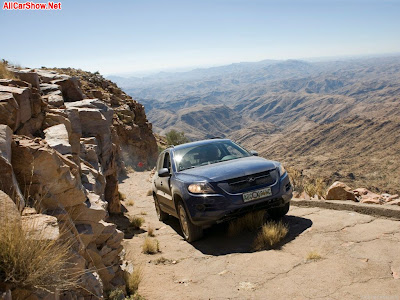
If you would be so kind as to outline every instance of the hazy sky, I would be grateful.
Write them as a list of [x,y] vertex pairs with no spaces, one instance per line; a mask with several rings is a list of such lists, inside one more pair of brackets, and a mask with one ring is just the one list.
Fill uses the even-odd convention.
[[61,0],[62,11],[10,11],[0,10],[1,41],[0,56],[12,62],[31,67],[50,66],[69,66],[92,71],[98,70],[104,74],[196,66],[227,64],[232,62],[295,58],[385,53],[400,52],[400,1],[370,0],[267,1],[255,0],[110,0]]

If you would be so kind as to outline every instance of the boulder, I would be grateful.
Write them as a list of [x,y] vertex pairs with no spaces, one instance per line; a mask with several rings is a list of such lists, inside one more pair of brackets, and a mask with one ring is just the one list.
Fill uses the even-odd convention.
[[12,93],[6,92],[0,92],[0,123],[8,125],[12,130],[13,132],[19,127],[20,123],[20,117],[19,106]]
[[43,99],[50,105],[54,107],[60,107],[64,106],[64,101],[63,96],[57,93],[50,93],[50,94],[43,96]]
[[12,137],[13,131],[6,125],[0,123],[0,189],[10,196],[16,204],[21,211],[25,205],[24,197],[21,192],[11,164],[11,147]]
[[59,227],[58,223],[57,218],[47,215],[39,214],[34,215],[30,215],[21,217],[22,226],[26,232],[29,232],[29,238],[39,240],[55,240],[59,239],[60,235]]
[[365,188],[358,188],[353,191],[356,196],[361,203],[374,204],[379,204],[383,203],[383,199],[381,196],[381,195],[374,193]]
[[40,139],[31,139],[27,137],[15,136],[12,146],[13,155],[12,158],[12,163],[16,177],[21,188],[26,190],[30,197],[44,208],[53,209],[60,206],[67,207],[78,205],[86,201],[86,197],[84,189],[81,185],[77,166],[71,161],[63,157],[57,152]]
[[381,198],[382,196],[384,202],[390,202],[399,198],[399,195],[398,194],[394,194],[392,195],[384,193],[384,194],[381,195]]
[[80,83],[76,77],[70,77],[62,79],[54,80],[51,82],[60,86],[64,99],[64,101],[68,102],[79,101],[83,99],[85,97],[81,89],[80,84]]
[[44,95],[52,94],[56,94],[61,93],[61,90],[59,85],[55,84],[46,83],[42,83],[41,85],[40,83],[40,89]]
[[30,96],[31,96],[31,92],[29,88],[28,87],[20,88],[8,86],[4,86],[0,85],[0,92],[12,93],[19,106],[20,122],[24,123],[30,119],[32,115]]
[[21,220],[21,216],[15,204],[12,200],[7,194],[0,190],[0,226],[4,227],[3,226],[12,222],[20,222]]
[[30,83],[32,86],[38,89],[40,89],[40,86],[39,77],[37,73],[30,69],[26,69],[24,70],[18,70],[14,71],[15,76],[26,82]]
[[326,200],[348,200],[357,201],[354,193],[351,189],[350,187],[343,183],[338,181],[336,181],[329,187],[327,191]]
[[45,139],[50,146],[57,151],[62,154],[72,154],[71,147],[69,140],[68,132],[66,126],[63,124],[60,124],[52,126],[44,130],[45,135]]

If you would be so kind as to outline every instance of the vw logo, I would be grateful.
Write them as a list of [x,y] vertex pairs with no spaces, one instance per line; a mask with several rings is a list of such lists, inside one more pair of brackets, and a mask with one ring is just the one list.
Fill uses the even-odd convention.
[[255,178],[253,177],[249,177],[248,180],[249,183],[251,183],[255,181]]

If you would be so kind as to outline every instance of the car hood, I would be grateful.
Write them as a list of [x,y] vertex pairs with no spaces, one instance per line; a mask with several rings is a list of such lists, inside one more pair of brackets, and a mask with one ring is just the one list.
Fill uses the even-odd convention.
[[251,156],[252,157],[247,157],[203,166],[185,170],[175,174],[180,179],[184,181],[206,180],[211,181],[217,182],[261,172],[274,169],[278,166],[278,162],[267,160],[261,157]]

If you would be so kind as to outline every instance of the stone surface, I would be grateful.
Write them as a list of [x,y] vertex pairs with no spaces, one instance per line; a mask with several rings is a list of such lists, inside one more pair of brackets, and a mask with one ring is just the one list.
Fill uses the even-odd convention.
[[60,124],[52,126],[44,130],[45,135],[45,139],[50,146],[57,151],[62,154],[70,154],[72,153],[71,146],[69,142],[69,138],[67,129],[65,125],[63,124]]
[[23,216],[21,218],[22,226],[25,231],[29,232],[29,238],[33,239],[42,240],[57,240],[60,236],[60,232],[58,223],[57,218],[48,215],[38,214],[31,215]]
[[32,115],[31,105],[30,98],[31,92],[29,88],[20,88],[0,85],[0,92],[12,93],[19,106],[20,122],[24,123],[30,119]]
[[80,83],[76,77],[71,77],[69,78],[61,79],[57,80],[53,80],[52,83],[60,86],[63,95],[64,101],[69,102],[78,101],[84,99],[84,95],[80,87]]
[[[30,197],[32,198],[42,206],[50,209],[55,208],[61,205],[65,207],[75,206],[86,201],[86,197],[79,178],[73,174],[73,170],[66,164],[67,159],[61,157],[58,153],[45,143],[39,139],[30,139],[26,137],[15,137],[12,147],[13,154],[12,163],[20,187],[27,190]],[[68,162],[73,166],[73,162]]]
[[382,204],[384,201],[382,196],[378,194],[372,192],[364,188],[358,188],[353,191],[354,193],[358,198],[361,203],[376,204]]
[[8,92],[0,92],[0,123],[8,125],[12,130],[13,131],[14,131],[19,127],[20,123],[20,119],[19,106],[12,93]]
[[11,222],[20,222],[21,220],[21,216],[15,204],[11,198],[5,193],[1,190],[0,191],[0,226],[4,226],[4,224],[8,224]]
[[353,191],[352,191],[350,187],[343,183],[338,181],[336,181],[328,188],[326,198],[328,200],[349,200],[356,201],[356,198]]
[[11,154],[12,130],[6,125],[0,123],[0,189],[10,196],[16,204],[21,211],[25,205],[25,200],[22,194],[15,176],[11,162]]
[[22,70],[14,71],[14,74],[19,78],[24,81],[29,83],[34,87],[38,89],[40,89],[40,86],[39,77],[37,73],[30,69],[24,69],[26,70]]

